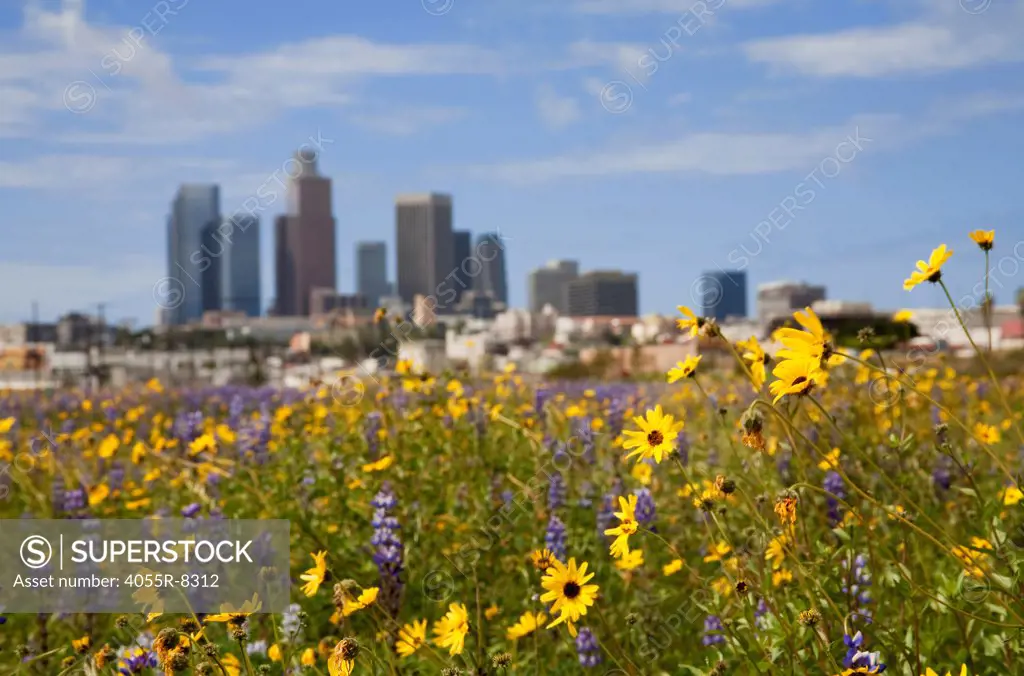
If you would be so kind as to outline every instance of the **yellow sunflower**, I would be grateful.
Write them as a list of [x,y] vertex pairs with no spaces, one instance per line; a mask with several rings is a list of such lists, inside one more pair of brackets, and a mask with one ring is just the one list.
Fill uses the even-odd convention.
[[532,565],[538,570],[543,573],[550,567],[557,558],[549,549],[545,548],[543,549],[534,551],[530,556]]
[[922,283],[926,282],[937,283],[941,278],[941,268],[949,259],[953,253],[953,249],[947,249],[946,244],[942,244],[933,250],[927,263],[924,261],[918,261],[916,270],[904,282],[902,287],[906,290],[910,290]]
[[616,536],[610,547],[610,553],[615,558],[621,558],[629,554],[628,537],[638,531],[638,525],[635,515],[637,497],[634,493],[627,498],[618,497],[621,511],[613,513],[620,521],[619,525],[604,531],[604,535]]
[[748,365],[751,374],[752,384],[755,391],[760,391],[766,379],[766,364],[769,359],[758,342],[755,336],[751,336],[749,340],[738,343],[744,351],[741,356]]
[[773,403],[777,403],[783,396],[808,394],[815,385],[824,383],[824,374],[817,359],[807,358],[782,360],[773,370],[773,374],[777,379],[770,383],[769,390],[774,397]]
[[412,623],[404,625],[399,632],[398,639],[395,645],[395,649],[401,657],[407,657],[413,654],[426,643],[426,638],[427,620],[414,620]]
[[550,612],[559,616],[548,627],[548,629],[564,622],[568,624],[570,634],[575,637],[577,633],[574,623],[587,613],[587,607],[593,605],[599,589],[598,585],[585,584],[594,577],[593,573],[587,574],[587,562],[582,563],[577,569],[575,558],[571,558],[567,565],[557,561],[548,570],[541,582],[542,587],[547,591],[539,599],[545,603],[552,603]]
[[321,551],[316,554],[311,554],[315,565],[300,576],[300,579],[306,583],[303,587],[303,593],[308,597],[314,596],[325,579],[326,573],[326,551]]
[[463,653],[465,638],[469,631],[468,614],[466,607],[460,603],[451,603],[447,614],[435,623],[433,630],[436,643],[440,646],[448,649],[451,656]]
[[507,636],[508,640],[514,641],[530,634],[542,626],[548,617],[540,611],[535,613],[527,611],[520,617],[519,621],[507,630]]
[[623,446],[627,449],[636,449],[627,455],[626,460],[638,455],[642,459],[653,458],[658,464],[666,456],[674,450],[674,443],[684,424],[682,420],[677,422],[672,415],[663,413],[662,409],[659,404],[652,410],[648,410],[644,417],[638,416],[634,417],[634,422],[641,430],[626,430],[622,433],[626,436]]
[[676,366],[669,370],[667,374],[669,384],[673,383],[685,378],[694,376],[698,365],[702,356],[688,356],[685,361],[677,362]]
[[684,317],[676,320],[678,328],[684,331],[689,331],[690,337],[696,337],[703,325],[703,319],[695,315],[688,307],[680,305],[676,307]]
[[990,251],[994,245],[994,230],[989,230],[987,231],[978,229],[969,233],[970,238],[984,251]]

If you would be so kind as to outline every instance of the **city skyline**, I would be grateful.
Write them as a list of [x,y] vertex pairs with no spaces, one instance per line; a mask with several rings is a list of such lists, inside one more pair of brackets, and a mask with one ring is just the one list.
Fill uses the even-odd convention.
[[[981,264],[963,233],[977,227],[996,228],[994,288],[997,303],[1010,303],[1024,280],[1023,212],[1016,200],[1024,93],[1020,89],[1024,11],[1019,3],[993,3],[983,12],[968,14],[957,2],[797,3],[723,3],[705,23],[683,23],[689,3],[581,0],[556,7],[536,2],[457,3],[444,15],[431,15],[416,4],[383,22],[384,8],[364,5],[316,25],[229,0],[212,7],[192,2],[154,24],[147,8],[117,2],[37,2],[0,7],[0,85],[10,94],[1,124],[0,196],[6,207],[5,251],[0,254],[0,322],[26,319],[37,300],[41,319],[107,302],[110,314],[151,324],[157,313],[153,289],[166,274],[167,200],[181,182],[219,184],[224,217],[254,199],[261,222],[262,308],[273,298],[273,222],[286,208],[284,162],[304,142],[319,151],[339,224],[335,253],[339,291],[354,291],[355,242],[379,239],[393,251],[393,198],[406,191],[434,190],[453,195],[460,205],[455,228],[501,232],[508,242],[509,301],[514,308],[527,306],[527,274],[552,257],[579,259],[588,269],[617,268],[639,274],[641,312],[672,313],[677,304],[694,304],[701,271],[745,269],[749,286],[787,277],[796,263],[807,281],[828,286],[830,297],[867,301],[886,309],[937,306],[944,301],[936,288],[898,289],[915,262],[943,241],[955,250],[948,273],[967,294],[981,278]],[[230,17],[242,9],[275,29],[238,36]],[[126,33],[145,24],[143,45],[128,49]],[[315,73],[301,67],[312,60],[326,65]],[[107,69],[115,49],[122,61]]]

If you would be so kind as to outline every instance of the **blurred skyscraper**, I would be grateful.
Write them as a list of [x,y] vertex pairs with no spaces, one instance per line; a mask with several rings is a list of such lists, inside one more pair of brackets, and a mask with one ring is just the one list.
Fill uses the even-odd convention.
[[296,152],[286,171],[290,178],[288,188],[288,213],[277,218],[275,222],[275,264],[276,274],[275,313],[280,316],[306,316],[310,314],[311,291],[315,288],[337,289],[335,220],[332,213],[331,180],[318,174],[316,152],[306,149]]
[[386,242],[358,242],[356,250],[356,281],[357,293],[363,296],[369,306],[378,307],[381,298],[391,294],[387,274]]
[[220,221],[219,187],[211,184],[186,184],[180,186],[172,203],[167,222],[168,263],[165,316],[170,324],[178,325],[201,319],[206,303],[216,304],[210,269],[214,264],[203,251],[204,233],[212,223],[215,227]]
[[757,291],[757,310],[758,320],[763,326],[767,326],[775,319],[787,317],[795,310],[800,310],[826,298],[826,287],[822,285],[812,285],[805,282],[785,281],[777,281],[759,285]]
[[451,274],[454,278],[455,269],[452,225],[453,219],[452,200],[449,195],[429,193],[397,196],[396,203],[397,291],[402,301],[411,305],[417,295],[434,298],[435,305],[438,309],[451,307],[454,301],[447,289],[457,289],[460,284],[452,279],[445,280]]
[[219,266],[221,307],[225,310],[242,312],[251,317],[259,317],[262,313],[260,261],[260,226],[259,219],[252,215],[244,214],[224,221],[220,229],[223,251]]
[[476,266],[472,264],[466,264],[467,259],[471,257],[472,241],[471,231],[453,231],[453,244],[454,248],[453,267],[458,269],[457,276],[459,280],[455,289],[456,294],[455,301],[456,305],[461,301],[465,291],[472,289],[472,280],[469,275]]
[[745,271],[729,271],[719,270],[704,273],[700,279],[697,291],[702,305],[702,316],[715,319],[720,322],[730,317],[739,318],[747,318],[747,277]]
[[226,249],[224,236],[220,234],[221,221],[211,221],[202,228],[202,243],[199,267],[201,271],[202,307],[203,312],[223,310],[221,290],[221,271]]
[[590,271],[567,283],[568,294],[569,315],[580,317],[601,316],[638,317],[638,279],[636,274],[629,274],[618,271]]
[[476,256],[482,266],[481,272],[474,281],[473,289],[480,295],[486,295],[501,303],[508,304],[508,295],[507,274],[504,250],[500,235],[496,233],[483,233],[477,239]]
[[567,260],[549,261],[545,266],[534,270],[529,274],[528,283],[529,308],[531,312],[538,313],[542,311],[546,305],[551,305],[560,315],[568,315],[568,283],[579,276],[579,266],[577,261]]

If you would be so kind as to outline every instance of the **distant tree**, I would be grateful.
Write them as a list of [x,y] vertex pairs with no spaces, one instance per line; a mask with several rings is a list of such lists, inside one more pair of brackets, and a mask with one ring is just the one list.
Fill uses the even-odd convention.
[[357,361],[365,353],[363,347],[354,335],[348,334],[342,340],[336,347],[334,353],[341,358],[351,362]]

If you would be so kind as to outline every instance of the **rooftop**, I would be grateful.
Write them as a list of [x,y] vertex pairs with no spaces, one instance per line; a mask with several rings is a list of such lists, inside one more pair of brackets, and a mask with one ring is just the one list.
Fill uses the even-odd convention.
[[413,193],[399,194],[395,199],[396,204],[414,204],[437,203],[446,203],[451,204],[452,198],[450,194],[436,193],[431,193]]

